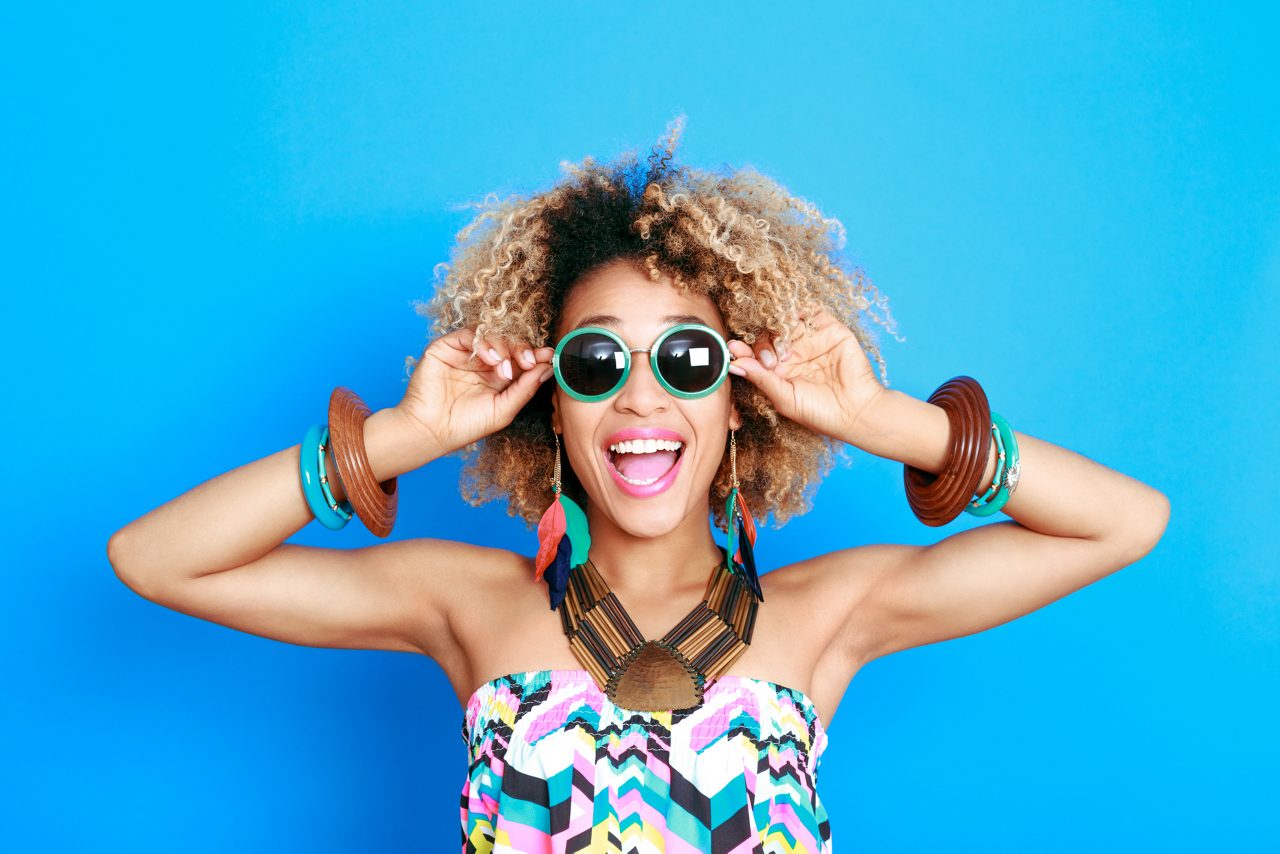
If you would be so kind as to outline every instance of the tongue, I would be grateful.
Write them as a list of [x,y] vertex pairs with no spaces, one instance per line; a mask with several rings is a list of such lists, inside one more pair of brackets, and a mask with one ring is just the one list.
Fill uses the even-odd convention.
[[640,454],[627,453],[615,455],[614,464],[618,471],[625,476],[634,480],[644,480],[661,476],[671,469],[675,462],[677,451],[656,451],[652,453]]

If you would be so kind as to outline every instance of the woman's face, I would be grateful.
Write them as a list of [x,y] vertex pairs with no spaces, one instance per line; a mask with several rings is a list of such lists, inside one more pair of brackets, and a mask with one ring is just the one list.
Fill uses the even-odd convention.
[[[594,506],[632,536],[651,537],[667,534],[694,513],[705,519],[710,485],[724,456],[729,429],[738,429],[741,421],[732,403],[729,376],[711,395],[686,400],[670,394],[654,375],[647,353],[632,353],[631,370],[622,388],[606,399],[593,402],[578,401],[556,386],[553,395],[553,428],[560,433],[565,453]],[[602,326],[616,332],[629,348],[649,348],[660,334],[679,322],[700,322],[728,337],[720,312],[707,296],[682,295],[668,279],[656,283],[629,263],[615,262],[589,273],[570,290],[555,333],[555,342],[577,326]],[[654,437],[680,442],[678,450],[620,454],[610,449],[632,431],[655,431]]]

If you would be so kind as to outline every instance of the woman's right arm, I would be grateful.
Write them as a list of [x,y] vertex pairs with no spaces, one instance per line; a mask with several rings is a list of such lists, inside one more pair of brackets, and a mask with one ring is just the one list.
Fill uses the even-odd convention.
[[[143,597],[174,610],[254,634],[300,645],[421,652],[441,662],[456,652],[447,617],[449,601],[458,596],[456,566],[467,566],[471,577],[503,562],[504,551],[436,538],[404,540],[351,549],[317,548],[283,542],[313,519],[301,488],[298,445],[214,477],[130,523],[111,536],[107,555],[119,579]],[[506,425],[537,388],[550,353],[540,348],[534,365],[522,371],[516,358],[513,378],[506,379],[500,366],[513,347],[505,342],[494,342],[501,358],[467,359],[472,343],[466,329],[439,340],[426,350],[402,404],[371,414],[363,428],[369,463],[378,482],[406,473]],[[330,483],[336,500],[345,498],[336,477]],[[326,450],[326,470],[336,472],[331,449]]]
[[[240,630],[296,644],[314,646],[422,651],[444,640],[442,617],[440,584],[451,574],[433,571],[432,563],[447,565],[472,545],[433,540],[406,540],[353,549],[316,548],[283,542],[314,518],[302,493],[297,445],[214,477],[115,532],[108,544],[108,557],[119,578],[140,595],[166,607]],[[365,423],[365,443],[371,467],[379,482],[412,471],[436,456],[421,428],[393,407],[373,414]],[[333,480],[335,499],[343,500],[341,484]],[[328,472],[335,471],[331,449],[326,451]]]

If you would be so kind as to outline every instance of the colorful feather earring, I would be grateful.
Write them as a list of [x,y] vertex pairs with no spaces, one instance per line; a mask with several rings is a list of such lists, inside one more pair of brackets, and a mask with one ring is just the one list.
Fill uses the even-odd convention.
[[731,564],[729,568],[733,570],[733,564],[740,564],[745,571],[744,576],[751,590],[759,601],[763,601],[762,589],[759,582],[754,554],[754,546],[757,535],[754,519],[741,492],[736,470],[736,430],[732,430],[730,438],[731,483],[732,488],[726,504],[726,515],[728,531],[728,543],[726,548]]
[[553,431],[555,442],[555,458],[552,482],[554,499],[540,519],[537,530],[539,546],[535,561],[535,579],[545,579],[549,587],[550,609],[555,611],[565,596],[570,569],[586,562],[590,541],[586,517],[581,508],[561,491],[561,462],[558,435]]

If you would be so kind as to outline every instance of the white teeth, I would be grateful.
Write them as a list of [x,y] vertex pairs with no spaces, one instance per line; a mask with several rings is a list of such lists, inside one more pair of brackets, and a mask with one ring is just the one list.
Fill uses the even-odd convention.
[[682,443],[678,441],[648,439],[646,440],[634,440],[611,444],[608,449],[616,454],[633,453],[637,454],[648,453],[653,453],[660,450],[665,451],[674,451],[682,448]]
[[[654,439],[638,439],[611,444],[608,449],[615,454],[645,454],[660,451],[678,451],[683,447],[683,443],[677,441]],[[645,486],[655,482],[660,478],[656,477],[640,480],[626,477],[621,472],[617,472],[618,476],[629,484],[640,486]]]

